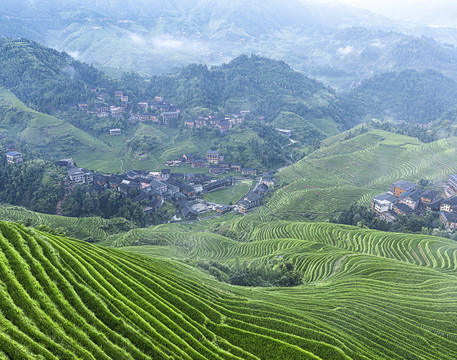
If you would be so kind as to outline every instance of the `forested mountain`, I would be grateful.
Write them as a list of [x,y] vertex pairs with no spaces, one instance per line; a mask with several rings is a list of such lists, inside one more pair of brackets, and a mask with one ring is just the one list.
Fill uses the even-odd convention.
[[457,105],[457,82],[441,74],[431,70],[420,72],[413,70],[405,70],[400,72],[391,72],[378,75],[364,81],[346,95],[346,107],[356,109],[360,119],[373,117],[378,118],[392,119],[396,121],[403,121],[416,124],[426,124],[438,119],[447,111]]
[[[91,66],[73,59],[67,54],[58,52],[26,39],[16,40],[5,38],[0,41],[0,57],[4,65],[0,70],[0,126],[2,143],[18,142],[23,150],[50,159],[66,156],[75,157],[81,165],[104,170],[118,168],[122,162],[129,163],[135,158],[135,140],[147,138],[151,146],[146,147],[152,161],[140,163],[137,159],[130,166],[153,167],[179,155],[174,151],[197,151],[202,154],[209,148],[225,149],[228,160],[236,161],[246,158],[246,166],[261,167],[276,166],[285,161],[284,139],[274,131],[274,127],[292,129],[294,138],[304,145],[310,145],[354,124],[344,104],[332,89],[291,69],[286,63],[257,56],[241,56],[222,66],[209,68],[205,65],[189,65],[168,75],[145,78],[132,72],[113,79]],[[159,126],[133,124],[129,119],[129,112],[138,111],[137,102],[152,101],[158,94],[182,110],[177,126],[164,132]],[[219,131],[188,132],[183,122],[212,112],[222,116],[250,109],[250,122],[261,116],[265,119],[265,125],[244,124],[244,130],[238,130],[227,136]],[[104,92],[106,105],[121,104],[114,96],[115,90],[122,90],[129,98],[129,104],[124,117],[97,117],[94,112],[84,112],[74,108],[78,102],[87,103],[92,110],[99,94]],[[106,136],[111,128],[122,128],[125,142],[114,142]],[[97,154],[97,161],[92,161],[93,154]],[[173,148],[173,153],[166,152]]]
[[334,91],[320,83],[292,70],[286,63],[253,55],[249,57],[243,54],[228,63],[217,67],[209,68],[204,65],[190,65],[184,68],[175,75],[155,77],[151,79],[150,84],[146,91],[154,90],[169,98],[174,99],[176,103],[188,107],[196,107],[219,108],[227,110],[251,109],[256,115],[264,115],[270,121],[278,116],[281,111],[290,111],[309,118],[320,118],[328,116],[332,117],[334,121],[342,126],[351,125],[349,120],[339,108],[340,103]]
[[24,39],[16,41],[8,38],[1,38],[0,43],[0,85],[10,90],[27,105],[41,111],[48,111],[54,108],[60,108],[65,109],[69,104],[95,97],[90,88],[91,84],[103,85],[106,81],[103,73],[84,63],[76,61],[67,54],[42,46],[35,42]]
[[0,35],[32,38],[49,46],[66,51],[79,59],[119,72],[119,68],[157,73],[166,72],[175,67],[193,63],[220,64],[244,53],[256,53],[276,59],[282,59],[297,69],[339,87],[348,87],[354,82],[381,72],[409,69],[423,70],[430,68],[457,79],[457,50],[452,46],[444,45],[429,38],[401,34],[403,27],[390,20],[366,11],[336,4],[320,4],[295,0],[284,3],[270,0],[245,2],[239,1],[224,2],[216,1],[172,1],[162,2],[151,0],[138,2],[132,1],[74,1],[58,2],[54,0],[40,1],[39,5],[31,0],[23,0],[6,3],[0,10]]

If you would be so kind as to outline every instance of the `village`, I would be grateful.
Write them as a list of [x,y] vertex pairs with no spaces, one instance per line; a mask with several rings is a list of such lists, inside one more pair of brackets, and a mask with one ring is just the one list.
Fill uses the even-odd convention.
[[[76,166],[72,158],[56,161],[56,165],[66,168],[67,177],[64,182],[66,195],[72,192],[75,186],[90,186],[89,191],[100,193],[108,189],[120,192],[131,198],[133,202],[142,203],[144,212],[159,211],[166,201],[173,201],[179,210],[180,214],[175,216],[173,221],[198,219],[201,214],[216,212],[213,216],[235,211],[244,214],[259,206],[268,190],[275,185],[274,170],[267,171],[260,177],[256,178],[257,169],[243,168],[238,164],[229,164],[224,161],[224,156],[217,151],[208,150],[205,159],[190,153],[184,153],[179,160],[171,161],[167,164],[171,167],[191,164],[192,167],[207,167],[210,174],[202,173],[188,173],[172,172],[170,168],[165,168],[157,172],[142,170],[130,170],[121,175],[115,174],[100,174]],[[203,194],[231,187],[244,179],[251,179],[255,181],[251,189],[234,204],[218,203],[202,200]],[[23,162],[23,154],[17,151],[14,144],[9,144],[5,149],[6,162],[10,164],[18,164]],[[241,178],[235,178],[232,174],[240,173]]]
[[418,185],[412,182],[401,180],[392,183],[389,191],[372,198],[371,207],[374,214],[381,219],[390,222],[395,222],[397,215],[404,215],[415,214],[419,216],[427,212],[438,212],[440,221],[449,232],[457,228],[457,189],[457,174],[449,175],[445,191],[447,198],[438,198],[439,192],[435,190],[421,190]]
[[[124,95],[123,91],[114,91],[114,99],[110,105],[111,97],[105,93],[97,93],[97,98],[98,102],[92,103],[88,101],[76,104],[78,109],[84,112],[96,114],[98,118],[110,117],[114,119],[127,119],[131,124],[138,123],[151,123],[171,127],[178,127],[181,113],[181,109],[176,108],[173,104],[166,102],[162,96],[155,96],[152,104],[145,101],[138,102],[134,107],[129,102],[129,97]],[[243,123],[247,114],[251,114],[249,110],[243,110],[236,114],[229,114],[222,116],[215,113],[211,113],[197,116],[193,119],[188,119],[184,121],[184,126],[188,129],[206,127],[216,128],[225,133],[235,126]],[[120,128],[114,128],[109,131],[111,136],[121,135],[122,131]],[[260,116],[256,119],[264,122],[264,117]],[[92,91],[97,92],[97,88]]]
[[[202,214],[211,214],[220,215],[234,210],[244,214],[259,206],[264,195],[275,183],[273,176],[274,171],[269,171],[257,178],[257,169],[243,167],[241,164],[224,162],[224,156],[218,150],[208,150],[205,156],[185,152],[179,159],[166,161],[165,168],[160,171],[130,170],[121,175],[115,174],[99,174],[76,166],[72,159],[62,159],[55,163],[65,168],[68,177],[64,181],[66,194],[70,193],[76,185],[90,185],[90,192],[101,192],[107,189],[118,191],[131,198],[133,202],[141,203],[145,212],[159,211],[166,201],[173,201],[179,211],[173,219],[177,221],[198,219]],[[129,102],[129,97],[122,91],[114,91],[114,98],[93,88],[99,102],[89,101],[70,106],[83,112],[95,114],[99,118],[110,117],[114,119],[128,120],[131,124],[138,123],[151,123],[162,126],[178,127],[181,111],[160,96],[155,96],[151,104],[143,100],[133,107]],[[184,120],[185,129],[200,128],[204,126],[215,128],[227,133],[232,127],[243,123],[250,110],[245,110],[238,113],[223,116],[213,113],[198,116],[193,120]],[[254,180],[250,190],[233,203],[216,203],[203,200],[203,194],[231,187],[238,181],[249,179]],[[14,144],[10,144],[5,149],[7,163],[15,164],[23,162],[22,153],[18,152]],[[173,172],[172,167],[189,166],[193,168],[208,168],[208,174],[200,173],[187,173]],[[121,136],[123,130],[119,128],[111,128],[108,134],[112,136]],[[258,117],[258,121],[263,121],[264,117]],[[241,177],[235,178],[238,173]]]
[[[210,174],[198,173],[183,173],[173,172],[169,169],[163,169],[157,172],[151,172],[144,170],[131,170],[121,175],[109,174],[97,174],[75,166],[72,159],[62,159],[56,163],[66,168],[69,180],[66,190],[68,194],[76,185],[90,185],[90,191],[101,192],[107,189],[118,191],[131,198],[133,202],[142,203],[144,212],[155,211],[160,211],[165,201],[173,201],[177,206],[181,215],[174,216],[174,221],[198,219],[201,214],[216,212],[213,216],[223,214],[232,211],[237,211],[244,214],[259,206],[264,196],[271,186],[275,184],[272,171],[267,172],[255,181],[255,186],[235,204],[221,204],[203,200],[201,195],[214,191],[229,188],[242,179],[237,179],[232,175],[214,177],[230,170],[239,172],[245,177],[252,178],[256,173],[256,169],[243,169],[237,166],[233,167],[218,164],[221,157],[219,153],[214,151],[208,151],[206,161],[190,154],[183,154],[180,163],[192,162],[194,164],[201,161],[209,168]],[[215,169],[214,165],[219,166],[216,172],[210,169]]]

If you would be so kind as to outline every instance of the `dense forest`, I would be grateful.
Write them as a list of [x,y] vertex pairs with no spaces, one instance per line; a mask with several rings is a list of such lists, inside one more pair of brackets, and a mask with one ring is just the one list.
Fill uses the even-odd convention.
[[64,186],[63,182],[64,174],[60,169],[47,162],[41,160],[26,162],[18,164],[7,164],[4,156],[1,156],[0,163],[0,203],[10,203],[8,204],[23,206],[31,210],[51,214],[55,214],[58,201],[63,197],[64,191]]
[[133,203],[131,199],[127,198],[124,194],[114,191],[107,190],[100,194],[88,191],[90,188],[86,186],[76,186],[70,195],[66,197],[62,207],[63,215],[74,217],[99,216],[107,219],[109,218],[122,217],[128,220],[131,220],[141,226],[145,225],[145,215],[141,206],[137,203]]
[[103,73],[97,70],[92,66],[75,60],[65,53],[59,52],[53,49],[44,47],[34,42],[24,39],[14,40],[3,37],[0,41],[0,61],[2,65],[0,69],[0,84],[10,90],[27,105],[37,110],[47,112],[53,109],[65,109],[69,103],[75,103],[96,97],[91,91],[90,86],[94,84],[107,85],[109,82]]
[[431,70],[420,72],[413,70],[405,70],[400,72],[391,72],[378,75],[364,81],[344,96],[346,107],[354,109],[359,121],[368,118],[390,119],[415,124],[426,124],[437,119],[447,111],[457,105],[457,82],[441,74]]
[[303,284],[303,274],[295,268],[293,264],[289,262],[283,262],[281,258],[277,258],[275,262],[270,262],[270,265],[260,264],[249,264],[251,265],[236,263],[232,267],[213,261],[209,262],[199,261],[198,266],[203,269],[206,270],[220,281],[226,282],[233,285],[248,286],[273,287],[271,286],[291,287]]

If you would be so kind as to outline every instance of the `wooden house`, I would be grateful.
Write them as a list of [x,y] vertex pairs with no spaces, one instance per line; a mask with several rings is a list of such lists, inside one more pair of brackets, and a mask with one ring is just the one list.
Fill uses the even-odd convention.
[[414,190],[417,188],[417,184],[408,181],[402,180],[401,180],[391,184],[391,192],[392,192],[394,196],[398,197],[402,194],[408,191]]
[[209,163],[218,164],[218,163],[220,160],[220,155],[219,151],[212,150],[208,150],[206,154],[206,158]]
[[453,230],[457,228],[457,214],[452,212],[444,212],[444,211],[440,213],[440,218],[441,222],[445,225],[446,229],[451,230]]
[[243,176],[256,175],[256,169],[248,168],[243,168],[241,171],[241,173]]
[[455,175],[449,175],[448,180],[448,186],[455,192],[457,192],[457,174],[453,174]]
[[202,159],[195,159],[191,161],[191,167],[194,168],[200,168],[205,166],[205,161]]
[[421,195],[420,199],[423,205],[424,204],[428,204],[432,203],[436,199],[438,195],[438,191],[432,190],[425,190]]

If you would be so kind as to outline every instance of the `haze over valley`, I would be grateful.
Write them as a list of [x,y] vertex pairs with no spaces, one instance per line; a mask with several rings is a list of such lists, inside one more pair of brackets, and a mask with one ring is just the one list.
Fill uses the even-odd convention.
[[295,0],[284,1],[90,0],[0,0],[0,359],[412,359],[455,359],[457,355],[457,293],[457,36],[453,2],[344,0],[340,2]]

